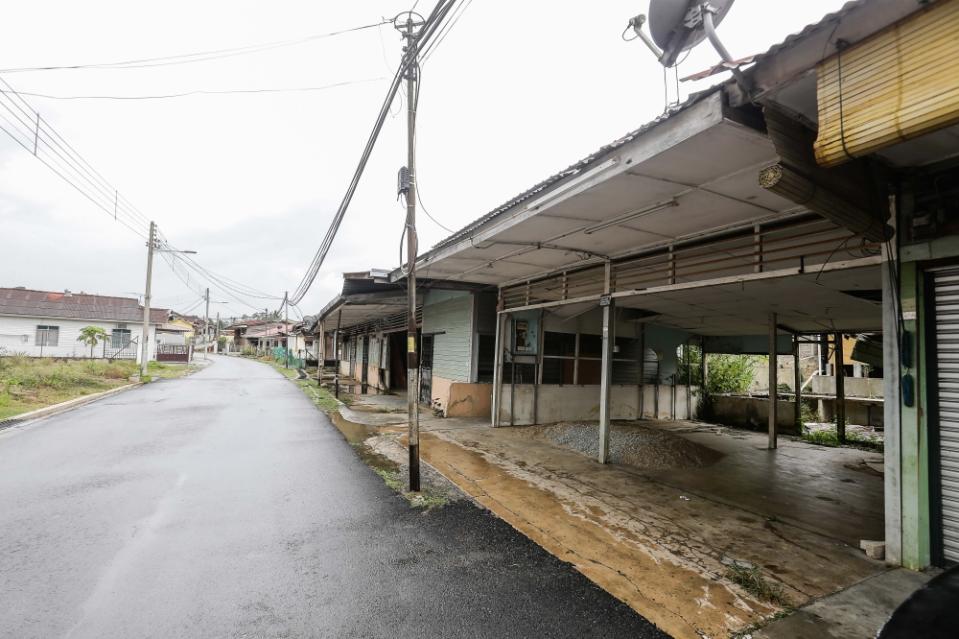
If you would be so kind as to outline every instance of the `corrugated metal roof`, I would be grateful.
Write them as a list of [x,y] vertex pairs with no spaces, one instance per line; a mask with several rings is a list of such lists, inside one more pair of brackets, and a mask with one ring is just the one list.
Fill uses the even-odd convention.
[[846,15],[860,6],[866,4],[868,0],[851,0],[843,5],[839,10],[825,15],[822,19],[815,23],[808,25],[801,30],[786,37],[783,41],[772,46],[765,52],[755,56],[754,62],[760,62],[767,57],[774,55],[787,48],[822,28],[828,23],[841,21]]
[[[136,299],[78,293],[41,291],[22,288],[0,288],[0,315],[26,317],[93,320],[124,322],[143,322],[143,308]],[[165,309],[151,309],[151,323],[161,324],[167,320],[169,311]]]
[[636,139],[651,128],[695,104],[705,97],[721,89],[721,84],[706,90],[692,94],[683,102],[649,122],[606,145],[560,172],[554,174],[499,206],[483,216],[454,233],[431,248],[427,254],[467,237],[474,231],[495,217],[519,204],[536,196],[562,181],[585,171],[592,165],[604,159],[614,151]]

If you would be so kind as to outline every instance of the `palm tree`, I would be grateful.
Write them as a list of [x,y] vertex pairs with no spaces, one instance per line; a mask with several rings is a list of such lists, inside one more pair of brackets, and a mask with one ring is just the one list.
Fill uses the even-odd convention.
[[98,343],[107,341],[110,338],[105,329],[97,326],[87,326],[81,329],[80,334],[77,341],[81,342],[90,346],[90,357],[93,358],[93,351]]

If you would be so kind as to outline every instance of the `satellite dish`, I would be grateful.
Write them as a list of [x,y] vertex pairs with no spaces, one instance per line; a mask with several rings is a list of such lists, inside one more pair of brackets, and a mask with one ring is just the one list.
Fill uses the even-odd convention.
[[636,33],[650,48],[665,67],[673,67],[680,55],[708,38],[725,62],[733,62],[732,58],[719,39],[715,30],[725,17],[735,0],[650,0],[649,19],[651,39],[640,29],[646,21],[645,16],[638,16],[629,22]]

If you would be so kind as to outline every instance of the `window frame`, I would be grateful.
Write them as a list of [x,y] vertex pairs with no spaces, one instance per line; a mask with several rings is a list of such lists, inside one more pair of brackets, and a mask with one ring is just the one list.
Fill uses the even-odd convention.
[[[60,325],[36,325],[35,332],[35,341],[34,346],[38,346],[42,348],[51,346],[56,347],[59,345],[59,341]],[[53,340],[48,339],[50,335],[53,335]],[[40,338],[42,334],[44,337]]]

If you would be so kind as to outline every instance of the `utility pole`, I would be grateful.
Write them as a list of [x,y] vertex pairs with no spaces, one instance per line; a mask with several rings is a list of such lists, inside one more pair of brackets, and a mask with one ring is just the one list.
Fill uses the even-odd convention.
[[205,288],[205,305],[204,328],[204,333],[203,337],[204,341],[204,358],[205,360],[208,349],[209,333],[209,311],[210,295],[209,288]]
[[217,312],[215,328],[214,332],[215,336],[214,347],[214,352],[219,353],[218,349],[219,347],[219,342],[218,342],[220,334],[220,314],[221,313]]
[[151,303],[152,271],[154,249],[156,241],[156,227],[155,222],[150,221],[149,234],[147,244],[148,251],[146,273],[146,281],[143,307],[144,311],[143,318],[140,374],[141,380],[146,378],[148,369],[149,345],[149,338]]
[[416,103],[418,67],[417,35],[413,29],[422,25],[422,21],[414,21],[414,14],[410,12],[404,25],[396,27],[402,30],[406,43],[404,51],[408,64],[406,68],[408,118],[408,183],[406,193],[407,212],[406,227],[407,251],[408,264],[407,269],[408,311],[407,360],[408,373],[407,382],[409,435],[409,491],[420,491],[418,384],[418,359],[416,313],[416,274],[415,269],[417,246],[415,218],[416,211],[415,152]]
[[289,369],[290,357],[290,347],[289,324],[289,305],[288,290],[284,296],[284,303],[285,315],[284,322],[285,344],[285,368]]

